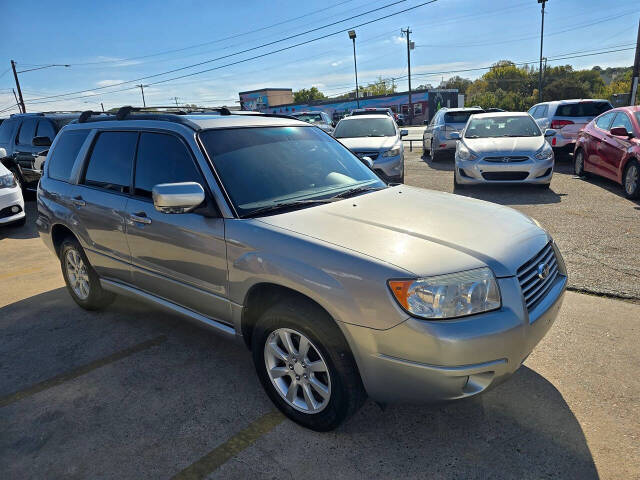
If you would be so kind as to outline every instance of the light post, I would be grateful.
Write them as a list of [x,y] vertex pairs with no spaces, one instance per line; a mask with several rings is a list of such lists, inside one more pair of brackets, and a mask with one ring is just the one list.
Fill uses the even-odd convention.
[[351,38],[353,42],[354,64],[355,77],[356,91],[356,96],[357,108],[360,108],[359,101],[359,92],[357,72],[356,51],[356,34],[355,30],[349,30],[348,33],[350,40]]
[[20,71],[16,71],[16,62],[13,60],[11,60],[11,67],[13,71],[15,81],[19,99],[18,103],[21,113],[26,113],[26,109],[19,81],[18,74],[49,68],[54,67],[70,67],[70,64],[55,64],[43,65],[38,67]]
[[543,44],[544,20],[545,5],[548,0],[537,0],[538,3],[542,4],[542,11],[541,9],[542,15],[541,31],[540,46],[540,53],[539,74],[539,102],[542,102],[542,78]]

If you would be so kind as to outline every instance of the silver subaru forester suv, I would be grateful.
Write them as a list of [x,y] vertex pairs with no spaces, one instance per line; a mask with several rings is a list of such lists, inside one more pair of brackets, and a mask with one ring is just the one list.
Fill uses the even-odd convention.
[[269,115],[180,115],[136,112],[124,107],[116,116],[86,114],[59,134],[49,152],[38,191],[38,229],[45,244],[58,256],[70,296],[84,309],[106,308],[116,294],[136,297],[187,317],[243,343],[251,350],[258,378],[275,405],[292,420],[315,430],[331,430],[356,411],[368,396],[378,402],[426,402],[467,398],[495,386],[515,372],[552,325],[561,306],[567,281],[565,265],[553,240],[534,220],[510,208],[455,195],[401,185],[388,186],[343,145],[319,129],[296,120]]

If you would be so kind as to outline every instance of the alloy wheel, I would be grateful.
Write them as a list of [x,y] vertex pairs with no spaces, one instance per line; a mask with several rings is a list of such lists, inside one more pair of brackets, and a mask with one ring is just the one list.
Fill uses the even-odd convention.
[[90,294],[89,277],[87,269],[81,256],[76,250],[71,249],[66,252],[65,258],[66,270],[69,284],[76,296],[82,300],[86,300]]
[[281,328],[272,332],[268,337],[264,346],[264,358],[268,376],[275,388],[288,405],[299,411],[309,414],[319,413],[327,406],[331,397],[331,382],[327,364],[317,347],[304,335],[294,330],[286,328]]
[[636,191],[639,179],[640,173],[638,169],[637,165],[633,164],[628,167],[626,172],[625,179],[625,188],[626,192],[630,195]]

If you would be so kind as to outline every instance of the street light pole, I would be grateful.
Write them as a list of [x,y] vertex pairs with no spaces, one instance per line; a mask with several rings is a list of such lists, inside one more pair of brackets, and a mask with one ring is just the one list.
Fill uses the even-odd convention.
[[536,0],[542,4],[541,14],[542,14],[541,28],[540,49],[539,77],[539,102],[542,102],[543,97],[542,92],[542,77],[543,45],[544,21],[545,8],[546,0]]
[[146,107],[146,103],[144,93],[144,85],[142,84],[138,84],[140,85],[136,85],[141,89],[142,98],[143,102],[143,107]]
[[14,60],[11,60],[11,65],[13,72],[19,99],[18,102],[19,107],[21,111],[21,113],[26,113],[25,103],[24,102],[18,77],[16,69],[16,64]]
[[356,51],[356,34],[355,30],[351,30],[349,31],[348,32],[349,38],[352,39],[353,43],[354,63],[355,79],[356,89],[356,98],[357,108],[360,108],[359,101],[359,92],[357,72]]
[[407,43],[407,57],[408,79],[408,107],[409,125],[413,125],[413,118],[414,116],[412,100],[411,75],[410,50],[414,48],[413,42],[410,41],[411,31],[408,26],[406,30],[400,29],[402,34],[406,35]]

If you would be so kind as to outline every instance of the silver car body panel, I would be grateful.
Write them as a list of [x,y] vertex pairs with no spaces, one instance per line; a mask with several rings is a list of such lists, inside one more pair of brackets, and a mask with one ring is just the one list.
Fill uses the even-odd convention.
[[[343,333],[353,353],[368,393],[378,401],[426,401],[459,398],[483,391],[514,372],[552,324],[561,303],[566,283],[566,270],[556,249],[560,273],[551,289],[531,311],[527,311],[515,273],[551,241],[547,233],[527,216],[506,207],[464,197],[405,186],[393,187],[327,204],[249,220],[236,217],[209,159],[198,143],[196,130],[182,124],[160,121],[126,120],[73,125],[66,128],[84,128],[93,131],[78,154],[70,183],[48,178],[46,170],[38,192],[38,229],[45,244],[55,252],[51,229],[61,225],[72,231],[100,270],[101,281],[107,289],[146,300],[241,340],[249,292],[262,285],[275,285],[304,295],[326,309]],[[188,144],[221,213],[219,218],[197,217],[197,213],[175,214],[156,212],[152,222],[159,230],[140,235],[144,227],[128,224],[129,198],[123,194],[124,204],[116,208],[116,217],[101,225],[80,217],[72,195],[81,177],[82,166],[96,130],[130,130],[173,132]],[[460,271],[489,265],[498,279],[502,301],[500,309],[454,320],[432,321],[413,318],[398,306],[387,285],[388,279],[420,277]],[[192,117],[199,128],[225,128],[233,126],[307,125],[296,120],[243,116]],[[132,253],[121,240],[131,234],[139,244]],[[89,231],[99,228],[109,229],[99,238]]]

